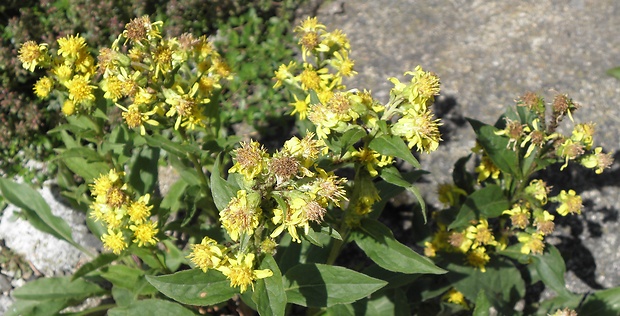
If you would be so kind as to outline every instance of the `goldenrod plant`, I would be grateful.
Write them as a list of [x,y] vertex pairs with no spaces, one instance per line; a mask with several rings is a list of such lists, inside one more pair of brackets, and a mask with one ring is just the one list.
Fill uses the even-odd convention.
[[[334,315],[488,314],[492,309],[501,314],[573,315],[575,309],[585,315],[605,305],[616,312],[617,289],[596,292],[586,298],[569,292],[564,285],[564,262],[558,251],[544,240],[554,230],[554,218],[582,212],[582,200],[574,190],[562,189],[554,194],[538,175],[536,171],[577,162],[599,174],[612,164],[611,156],[594,145],[594,124],[575,123],[569,136],[558,132],[558,125],[567,117],[571,120],[579,105],[563,94],[556,97],[550,108],[541,97],[528,93],[493,126],[471,119],[478,140],[472,154],[459,160],[454,169],[454,183],[440,185],[438,192],[447,209],[429,212],[415,183],[424,173],[415,155],[430,154],[441,145],[440,122],[431,109],[440,89],[439,76],[418,66],[393,79],[389,101],[384,104],[373,98],[371,91],[345,87],[344,78],[356,75],[349,39],[341,30],[329,30],[315,18],[306,18],[295,28],[302,56],[274,69],[274,88],[292,96],[291,111],[301,132],[288,138],[279,149],[270,151],[258,141],[227,134],[218,97],[234,74],[209,39],[185,34],[178,37],[163,37],[163,22],[144,16],[132,19],[111,46],[91,55],[84,38],[74,34],[59,39],[57,51],[44,43],[26,42],[18,55],[26,70],[46,70],[33,89],[40,98],[60,100],[66,123],[55,128],[65,145],[56,149],[63,170],[57,180],[73,205],[88,212],[88,226],[102,241],[104,250],[70,276],[39,279],[13,291],[17,300],[8,315],[53,315],[90,297],[105,298],[97,305],[80,313],[85,315],[106,312],[111,315],[140,314],[191,315],[195,314]],[[418,198],[419,212],[431,232],[419,246],[423,254],[398,241],[391,229],[380,221],[390,199],[406,190]],[[65,222],[52,215],[44,200],[27,186],[2,178],[0,188],[5,199],[22,208],[35,227],[78,246]],[[525,296],[525,286],[541,281],[558,295],[556,299],[517,310],[514,305]],[[165,194],[157,189],[158,166],[172,166],[180,177]],[[466,166],[470,159],[478,165],[471,171]],[[409,164],[407,173],[400,166]]]

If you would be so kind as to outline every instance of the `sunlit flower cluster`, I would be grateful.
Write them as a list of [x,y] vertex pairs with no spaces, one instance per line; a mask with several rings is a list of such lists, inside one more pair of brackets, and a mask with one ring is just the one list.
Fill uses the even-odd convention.
[[347,199],[344,184],[345,180],[317,166],[319,158],[326,154],[326,147],[324,141],[316,138],[314,133],[309,132],[302,138],[293,137],[285,143],[282,149],[272,154],[268,153],[262,145],[255,141],[243,142],[233,153],[233,165],[228,171],[232,174],[238,174],[240,188],[219,214],[221,224],[235,246],[225,247],[208,238],[199,245],[194,245],[190,258],[192,262],[205,271],[212,268],[220,271],[228,277],[232,286],[240,288],[243,293],[255,280],[272,275],[270,270],[254,270],[256,257],[262,253],[273,253],[279,238],[285,234],[289,235],[294,242],[299,242],[314,229],[327,225],[324,221],[330,206],[341,207]]
[[149,204],[150,197],[149,193],[134,200],[133,195],[127,184],[123,182],[124,172],[120,172],[113,169],[107,174],[101,174],[91,185],[91,193],[95,201],[90,205],[91,211],[90,216],[106,226],[107,232],[101,238],[105,248],[119,254],[133,243],[141,247],[147,247],[156,244],[158,240],[156,236],[159,230],[157,221],[151,221],[151,210],[153,206]]
[[20,50],[20,58],[24,67],[32,71],[37,67],[48,69],[48,76],[44,77],[35,84],[35,94],[41,98],[47,98],[55,89],[59,93],[63,113],[68,116],[76,114],[91,114],[94,109],[98,89],[103,90],[103,98],[109,100],[108,104],[115,104],[123,111],[122,117],[129,127],[139,129],[141,134],[146,134],[146,127],[162,125],[166,127],[193,129],[206,126],[209,122],[206,112],[211,97],[221,86],[220,82],[231,77],[230,69],[205,36],[197,38],[188,33],[176,38],[161,38],[162,21],[151,22],[147,15],[130,21],[111,47],[100,49],[96,63],[92,56],[83,37],[71,35],[58,39],[58,48],[53,57],[48,51],[47,45],[30,42],[23,44]]

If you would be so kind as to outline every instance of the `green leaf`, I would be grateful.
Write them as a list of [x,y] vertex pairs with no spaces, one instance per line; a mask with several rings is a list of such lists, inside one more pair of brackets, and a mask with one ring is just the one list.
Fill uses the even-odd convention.
[[577,311],[579,315],[586,315],[609,316],[615,316],[620,314],[620,287],[616,287],[610,289],[598,291],[587,297],[581,306]]
[[338,304],[352,303],[373,293],[387,284],[385,281],[376,279],[354,271],[342,267],[319,264],[300,264],[293,267],[287,271],[284,277],[284,284],[288,302],[308,307],[328,307]]
[[101,294],[105,292],[104,290],[95,284],[79,279],[72,281],[68,275],[64,277],[51,277],[41,278],[27,283],[23,286],[14,290],[13,295],[16,299],[37,300],[50,300],[69,299],[79,301],[91,296]]
[[377,220],[369,219],[363,219],[361,223],[360,228],[352,232],[351,237],[355,242],[376,264],[385,269],[390,271],[411,274],[417,273],[438,274],[446,273],[446,271],[438,267],[427,258],[420,255],[408,247],[397,241],[394,237],[391,230]]
[[468,119],[468,120],[475,132],[479,143],[492,161],[501,171],[512,175],[518,179],[522,177],[518,159],[517,152],[508,149],[508,137],[494,134],[498,129],[492,126],[473,119]]
[[[402,186],[394,185],[384,179],[375,184],[378,191],[381,199],[373,205],[373,211],[370,216],[371,217],[377,219],[381,213],[381,212],[387,203],[390,199],[396,196],[405,190]],[[422,170],[414,170],[400,175],[406,182],[412,183],[416,181],[423,175],[429,172]]]
[[186,157],[188,153],[196,153],[199,151],[193,146],[180,144],[169,139],[161,135],[158,134],[154,135],[145,135],[144,137],[148,145],[151,146],[163,149],[165,151],[178,157]]
[[543,283],[554,291],[559,295],[564,296],[568,296],[573,295],[567,290],[564,275],[566,271],[565,262],[557,248],[549,243],[546,248],[545,254],[532,256],[534,267],[536,270]]
[[53,215],[49,206],[40,193],[30,187],[27,184],[17,183],[8,179],[0,178],[0,190],[4,198],[10,203],[24,210],[27,216],[27,220],[36,228],[41,231],[50,234],[58,239],[65,240],[78,249],[87,253],[84,248],[73,240],[70,226],[60,217]]
[[394,315],[395,316],[407,316],[412,315],[406,296],[401,289],[387,292],[381,291],[381,295],[374,295],[370,298],[365,298],[351,304],[341,304],[335,305],[327,309],[327,315],[334,316],[345,316],[349,315],[353,316],[357,315],[374,316]]
[[258,311],[260,315],[268,315],[281,316],[285,315],[286,301],[286,297],[284,287],[282,281],[282,275],[277,264],[272,256],[266,255],[261,264],[259,269],[269,269],[273,272],[273,276],[266,278],[257,280],[255,286],[255,290],[252,295],[252,300],[256,303]]
[[188,186],[187,182],[180,180],[172,185],[160,204],[160,209],[167,209],[172,213],[177,212],[181,208],[182,204],[181,198]]
[[222,273],[216,270],[209,270],[205,273],[198,269],[192,269],[183,271],[168,275],[156,276],[146,276],[148,282],[165,295],[183,304],[198,305],[202,306],[211,305],[226,301],[239,292],[238,289],[230,287],[230,282]]
[[107,164],[103,162],[96,162],[88,163],[87,159],[76,157],[69,158],[63,159],[64,164],[73,172],[84,179],[84,181],[88,183],[93,183],[94,179],[98,177],[102,174],[107,174],[111,168]]
[[75,158],[77,157],[86,159],[86,161],[95,162],[100,162],[104,161],[100,154],[96,151],[90,148],[86,147],[73,147],[75,148],[70,148],[62,151],[54,160],[58,160],[58,159],[62,160],[70,158]]
[[407,274],[396,272],[390,271],[382,268],[376,264],[372,264],[363,270],[362,273],[375,278],[383,280],[389,283],[381,290],[396,288],[413,282],[421,276],[418,274]]
[[48,300],[25,300],[17,299],[6,311],[5,316],[21,316],[25,315],[32,316],[51,316],[56,315],[68,305],[68,299]]
[[[469,266],[465,266],[453,263],[449,263],[446,268],[452,272],[445,275],[452,283],[453,287],[462,293],[469,300],[474,301],[477,299],[478,293],[484,291],[493,306],[502,314],[512,311],[515,303],[525,295],[525,284],[518,270],[512,262],[501,257],[492,257],[485,267],[487,271],[483,272],[480,269]],[[462,262],[464,257],[455,255],[452,262]]]
[[475,302],[475,308],[473,314],[473,316],[485,316],[489,315],[491,307],[492,307],[490,302],[486,296],[485,292],[484,291],[480,291],[477,296]]
[[328,146],[338,155],[341,157],[347,152],[349,148],[362,139],[367,133],[364,129],[356,125],[350,125],[353,126],[339,137],[333,137],[332,141],[327,142]]
[[614,68],[608,69],[606,73],[611,76],[617,78],[615,79],[620,79],[620,67],[616,67]]
[[502,188],[496,185],[487,185],[487,186],[469,195],[461,207],[455,220],[448,227],[449,230],[462,228],[468,225],[471,220],[483,218],[487,219],[500,216],[502,212],[508,209],[510,205],[508,199],[504,196]]
[[228,182],[223,179],[220,175],[220,156],[218,156],[213,166],[213,170],[210,179],[211,189],[213,197],[214,202],[219,211],[225,209],[232,198],[236,196],[237,190]]
[[194,316],[195,314],[190,310],[176,303],[158,299],[148,299],[144,300],[135,301],[129,305],[124,307],[118,307],[108,310],[108,316],[125,316],[148,315],[164,315],[187,316]]
[[83,265],[73,274],[72,279],[73,280],[77,279],[89,273],[107,265],[112,262],[118,258],[118,256],[112,253],[101,253],[98,257],[91,261]]
[[123,307],[130,306],[135,300],[134,294],[128,289],[120,287],[113,287],[111,291],[112,296],[115,302],[119,307]]
[[144,272],[143,270],[123,265],[113,265],[101,269],[100,276],[109,281],[115,286],[133,290],[140,285],[140,281],[144,278]]
[[155,191],[155,186],[158,179],[158,164],[161,150],[148,147],[143,147],[133,158],[130,162],[129,167],[130,171],[129,180],[129,184],[141,195]]
[[410,149],[400,137],[392,135],[382,135],[378,137],[371,140],[368,146],[372,149],[384,155],[389,156],[401,158],[416,168],[420,168],[421,167],[419,163],[416,158],[412,154]]
[[185,255],[171,240],[167,239],[162,242],[166,248],[164,252],[164,256],[166,265],[170,271],[174,271],[178,270],[181,264],[187,264],[187,260]]

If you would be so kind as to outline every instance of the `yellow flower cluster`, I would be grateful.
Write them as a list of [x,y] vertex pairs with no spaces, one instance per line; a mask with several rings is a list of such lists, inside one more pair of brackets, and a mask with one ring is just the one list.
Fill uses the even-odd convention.
[[346,35],[339,30],[328,32],[326,26],[318,22],[317,18],[306,18],[295,28],[301,48],[303,62],[299,64],[295,62],[281,65],[275,73],[275,87],[286,86],[293,94],[294,100],[292,114],[299,114],[300,119],[308,119],[314,124],[316,133],[319,139],[327,139],[347,132],[353,129],[365,131],[369,135],[360,147],[341,155],[342,160],[362,164],[372,177],[378,176],[378,169],[392,164],[394,157],[384,156],[368,147],[368,139],[383,134],[402,136],[410,148],[414,147],[420,151],[430,152],[436,150],[441,139],[439,128],[439,120],[435,119],[430,107],[439,91],[440,82],[437,76],[418,67],[413,71],[404,73],[412,77],[410,81],[403,83],[394,77],[389,79],[394,85],[389,103],[385,106],[375,100],[369,91],[361,91],[357,89],[347,90],[342,79],[358,74],[353,70],[354,62],[349,58],[351,49]]
[[118,255],[132,243],[136,243],[139,247],[147,247],[155,244],[159,240],[156,236],[158,232],[157,221],[150,221],[152,205],[149,205],[150,195],[146,194],[134,200],[126,183],[123,182],[124,173],[113,169],[107,174],[101,174],[91,185],[91,191],[94,201],[91,205],[91,217],[105,224],[107,228],[107,233],[103,234],[101,238],[105,248],[111,250]]
[[162,38],[161,33],[162,21],[151,22],[148,15],[131,20],[126,26],[125,30],[115,41],[110,48],[102,48],[99,52],[96,63],[90,53],[83,37],[71,35],[58,39],[58,49],[54,57],[49,55],[46,44],[38,44],[32,41],[24,43],[21,48],[19,57],[24,67],[33,72],[36,66],[49,69],[48,76],[42,78],[34,85],[35,94],[41,98],[47,98],[54,89],[61,91],[62,112],[67,116],[75,114],[88,114],[94,109],[95,92],[98,87],[103,91],[103,97],[123,110],[122,116],[129,128],[138,128],[141,134],[145,134],[147,125],[156,126],[163,123],[176,129],[182,128],[193,129],[206,126],[208,119],[205,113],[207,104],[211,102],[209,98],[216,90],[221,89],[221,80],[231,78],[230,69],[205,36],[197,38],[188,33],[176,38]]
[[35,83],[34,90],[38,97],[44,99],[48,97],[54,89],[62,92],[63,105],[62,110],[65,115],[71,115],[75,113],[86,113],[92,109],[95,99],[94,91],[97,87],[92,83],[96,68],[94,60],[88,51],[84,37],[69,35],[57,40],[58,48],[54,55],[50,55],[47,44],[38,44],[32,41],[28,41],[21,46],[19,58],[27,70],[34,71],[37,66],[48,70],[48,75],[41,78]]
[[233,165],[229,170],[230,174],[238,173],[241,177],[241,187],[225,208],[220,211],[220,222],[232,241],[238,243],[229,247],[225,247],[207,237],[198,245],[193,245],[190,260],[204,271],[208,269],[217,269],[227,276],[232,287],[240,287],[242,293],[257,279],[270,276],[272,272],[268,270],[255,270],[257,256],[262,253],[272,254],[276,246],[276,239],[286,231],[294,242],[301,242],[302,234],[307,236],[313,223],[322,224],[330,204],[339,208],[346,199],[343,185],[345,180],[317,166],[317,160],[327,152],[323,139],[315,139],[315,134],[309,132],[304,138],[293,137],[285,143],[281,151],[269,155],[261,144],[254,141],[242,143],[233,153]]
[[239,287],[241,293],[245,292],[250,285],[254,289],[254,281],[272,276],[273,272],[269,269],[255,270],[256,261],[254,253],[239,253],[235,256],[229,256],[228,249],[218,243],[214,240],[208,237],[204,237],[201,243],[192,245],[192,253],[188,256],[192,262],[204,272],[210,269],[214,269],[223,273],[230,281],[231,287]]

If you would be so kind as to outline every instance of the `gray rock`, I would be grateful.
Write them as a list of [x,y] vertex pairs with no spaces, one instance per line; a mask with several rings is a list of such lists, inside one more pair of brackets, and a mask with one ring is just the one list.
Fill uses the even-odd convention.
[[[616,32],[620,27],[620,2],[612,0],[588,1],[514,1],[416,0],[400,1],[379,0],[375,1],[346,1],[341,12],[334,14],[329,10],[315,9],[321,22],[331,29],[342,29],[349,37],[358,76],[347,82],[347,88],[370,89],[375,97],[383,102],[387,101],[391,84],[386,79],[390,77],[402,78],[402,74],[418,65],[439,75],[442,82],[442,96],[437,100],[436,111],[444,121],[444,141],[436,152],[421,157],[422,168],[431,172],[421,184],[426,202],[440,208],[435,192],[436,184],[451,181],[451,170],[456,159],[467,154],[474,143],[473,133],[463,117],[471,117],[487,123],[494,123],[506,107],[514,104],[514,100],[528,91],[540,93],[550,102],[557,92],[568,95],[584,107],[575,114],[578,122],[595,122],[597,127],[596,143],[619,158],[620,140],[620,81],[605,75],[608,69],[620,65],[620,39]],[[568,288],[577,292],[620,286],[618,200],[620,193],[617,162],[604,175],[582,174],[575,169],[557,186],[574,189],[584,197],[584,214],[558,222],[557,245],[567,260]]]
[[[36,229],[27,221],[16,216],[19,209],[11,205],[4,210],[0,222],[0,239],[4,240],[7,247],[27,260],[40,272],[46,276],[62,275],[74,271],[79,262],[86,262],[88,257],[68,243]],[[53,214],[62,218],[72,227],[72,235],[75,241],[88,249],[94,249],[101,248],[101,242],[89,232],[85,224],[85,215],[74,210],[61,203],[54,195],[48,185],[43,187],[39,192],[49,205]]]

